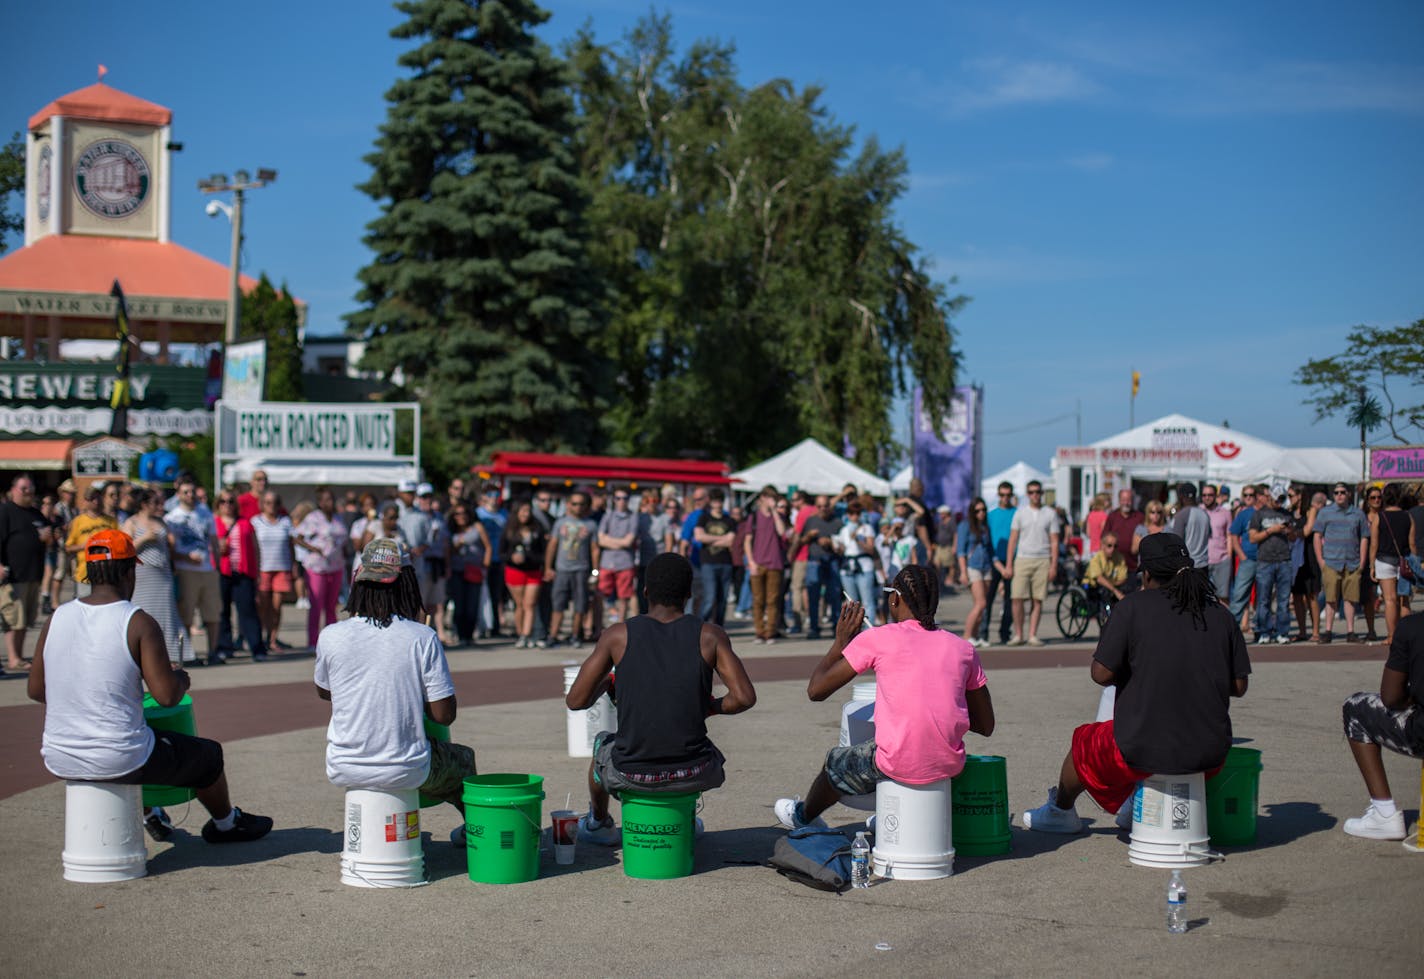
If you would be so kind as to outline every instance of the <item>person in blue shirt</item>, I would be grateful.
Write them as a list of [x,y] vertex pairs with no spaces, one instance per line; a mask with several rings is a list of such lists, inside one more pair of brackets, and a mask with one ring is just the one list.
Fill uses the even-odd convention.
[[1251,593],[1255,582],[1257,559],[1257,545],[1249,540],[1249,525],[1256,512],[1256,499],[1258,491],[1269,497],[1269,488],[1247,484],[1242,487],[1241,495],[1244,505],[1234,518],[1228,530],[1229,547],[1238,559],[1235,581],[1230,597],[1229,609],[1234,619],[1241,625],[1244,633],[1247,629],[1243,617],[1248,609]]
[[967,517],[958,525],[956,550],[962,581],[969,585],[973,599],[973,605],[966,617],[963,637],[977,647],[985,644],[979,636],[981,618],[987,607],[986,596],[988,584],[994,573],[994,549],[987,519],[988,511],[986,502],[979,496],[971,501]]
[[504,564],[498,560],[501,538],[509,516],[502,509],[499,488],[490,484],[482,491],[479,504],[476,509],[476,517],[485,530],[489,543],[491,562],[485,570],[485,586],[490,600],[491,620],[487,632],[482,630],[481,635],[498,636],[500,631],[499,618],[504,599]]
[[687,610],[688,614],[700,611],[703,600],[703,584],[700,572],[701,562],[701,544],[695,540],[695,529],[708,503],[708,493],[704,487],[696,487],[688,498],[686,508],[687,512],[678,535],[680,552],[687,558],[694,570],[693,581],[693,593],[690,606]]
[[999,483],[997,491],[997,506],[987,512],[988,529],[993,552],[991,571],[986,594],[986,609],[980,631],[982,643],[988,645],[992,611],[996,595],[1003,590],[1003,603],[999,628],[999,645],[1007,644],[1011,637],[1012,620],[1009,590],[1003,573],[1008,556],[1007,548],[1015,509],[1013,502],[1013,486],[1009,481]]

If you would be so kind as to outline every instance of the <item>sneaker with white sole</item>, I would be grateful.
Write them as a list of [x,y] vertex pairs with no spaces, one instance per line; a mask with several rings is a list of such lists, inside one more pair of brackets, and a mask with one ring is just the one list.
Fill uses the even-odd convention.
[[1025,641],[1022,637],[1016,636],[1007,641],[1006,645],[1010,647],[1016,647],[1025,645]]
[[1345,820],[1342,828],[1346,834],[1362,838],[1386,840],[1401,840],[1405,838],[1405,826],[1403,813],[1397,810],[1391,817],[1382,817],[1372,805],[1367,808],[1362,816]]
[[610,815],[601,823],[595,823],[591,812],[579,818],[578,827],[578,841],[607,846],[615,845],[621,842],[621,834]]
[[1061,809],[1056,804],[1056,787],[1049,789],[1047,802],[1042,806],[1026,811],[1021,815],[1024,828],[1034,831],[1063,834],[1076,834],[1082,831],[1083,822],[1074,808]]
[[781,798],[774,803],[774,811],[778,820],[783,827],[789,830],[801,828],[809,825],[819,828],[826,828],[826,824],[820,817],[810,820],[805,820],[802,800],[795,798]]

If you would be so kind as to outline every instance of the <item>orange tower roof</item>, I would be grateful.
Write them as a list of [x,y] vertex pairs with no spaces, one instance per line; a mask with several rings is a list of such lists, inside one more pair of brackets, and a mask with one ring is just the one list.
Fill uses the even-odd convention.
[[[0,258],[0,290],[107,294],[113,280],[118,278],[129,295],[194,299],[227,300],[229,285],[229,267],[175,244],[148,240],[76,235],[50,235]],[[246,292],[257,286],[257,280],[243,274],[240,287]]]
[[101,121],[165,126],[171,122],[172,114],[169,109],[98,82],[60,97],[47,105],[29,119],[29,128],[32,132],[53,116],[60,115],[65,117]]

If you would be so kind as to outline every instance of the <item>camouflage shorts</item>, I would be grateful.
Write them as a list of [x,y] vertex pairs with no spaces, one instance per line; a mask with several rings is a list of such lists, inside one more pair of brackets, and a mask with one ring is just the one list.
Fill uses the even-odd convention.
[[463,808],[464,778],[477,774],[475,754],[472,748],[456,743],[430,740],[431,758],[429,775],[419,790],[423,795]]
[[852,746],[831,748],[826,757],[825,772],[834,789],[846,795],[861,795],[874,792],[878,782],[885,779],[875,762],[876,744],[872,739]]
[[1424,716],[1418,712],[1422,709],[1416,704],[1401,710],[1392,710],[1386,707],[1377,693],[1359,692],[1348,698],[1342,706],[1342,719],[1347,739],[1360,743],[1373,744],[1410,757],[1424,758]]

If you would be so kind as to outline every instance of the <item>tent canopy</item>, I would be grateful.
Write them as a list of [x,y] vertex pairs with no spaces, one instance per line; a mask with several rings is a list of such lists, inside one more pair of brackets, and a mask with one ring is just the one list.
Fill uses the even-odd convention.
[[880,497],[888,496],[891,488],[888,482],[858,467],[848,460],[836,454],[812,438],[807,438],[779,454],[756,465],[732,474],[733,490],[754,491],[770,483],[785,494],[793,486],[810,494],[838,494],[847,483],[853,483],[861,492]]
[[913,464],[906,466],[891,477],[890,482],[891,492],[897,495],[904,495],[909,493],[911,479],[914,477]]
[[1309,448],[1295,448],[1284,450],[1264,464],[1257,475],[1249,477],[1251,481],[1264,482],[1274,485],[1284,482],[1294,482],[1314,484],[1327,484],[1342,482],[1353,485],[1361,480],[1361,462],[1359,449]]
[[1237,430],[1211,424],[1175,412],[1090,444],[1096,449],[1144,450],[1159,449],[1165,446],[1200,451],[1204,457],[1204,464],[1175,461],[1157,466],[1129,462],[1134,475],[1144,479],[1152,474],[1176,478],[1200,478],[1204,471],[1205,478],[1241,481],[1279,455],[1284,447]]
[[1013,485],[1015,494],[1021,499],[1026,498],[1026,487],[1028,482],[1036,480],[1045,486],[1051,485],[1050,477],[1023,461],[1019,461],[999,473],[987,477],[981,482],[980,495],[987,501],[994,501],[999,483],[1007,481]]

